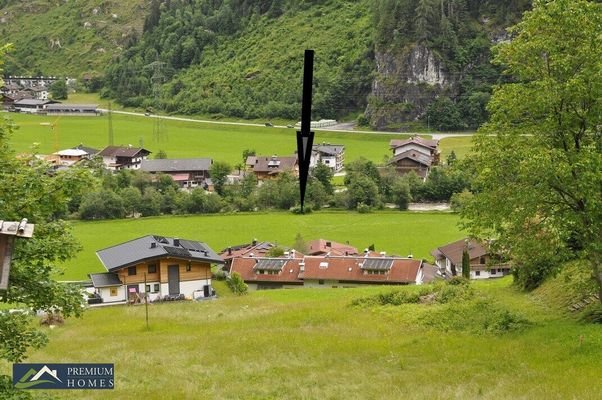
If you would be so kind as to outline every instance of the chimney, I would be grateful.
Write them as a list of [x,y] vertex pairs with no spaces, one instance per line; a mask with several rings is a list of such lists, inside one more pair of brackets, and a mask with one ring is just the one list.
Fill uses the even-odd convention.
[[173,241],[173,243],[175,247],[179,247],[180,245],[180,239],[178,238],[174,238]]
[[155,242],[151,242],[150,244],[150,248],[153,249],[157,247],[157,243]]
[[232,255],[232,248],[230,247],[228,247],[228,255]]
[[326,247],[332,247],[332,243],[329,241],[326,242]]
[[296,251],[294,250],[296,249],[292,249],[290,253],[291,258],[295,258]]
[[386,256],[386,252],[385,251],[381,251],[380,254],[383,258],[384,257]]

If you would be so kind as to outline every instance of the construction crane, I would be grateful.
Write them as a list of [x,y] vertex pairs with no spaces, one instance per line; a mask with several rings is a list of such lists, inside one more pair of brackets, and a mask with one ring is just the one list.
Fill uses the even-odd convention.
[[41,122],[40,125],[43,126],[47,126],[50,128],[52,136],[53,148],[53,152],[56,152],[55,153],[59,151],[59,126],[60,128],[59,121],[61,117],[62,116],[58,116],[53,122]]

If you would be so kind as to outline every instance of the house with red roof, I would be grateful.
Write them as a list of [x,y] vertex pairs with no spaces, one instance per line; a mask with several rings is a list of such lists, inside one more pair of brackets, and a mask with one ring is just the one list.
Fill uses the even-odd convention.
[[318,256],[323,255],[350,256],[359,255],[357,248],[353,247],[348,244],[344,244],[328,240],[322,239],[318,239],[307,242],[308,255]]
[[265,241],[258,241],[256,238],[250,243],[242,244],[230,246],[220,252],[219,256],[225,261],[224,270],[229,271],[230,269],[231,263],[234,258],[243,257],[267,257],[271,249],[272,249],[278,246],[273,243]]
[[451,277],[451,276],[462,275],[462,260],[464,249],[468,250],[470,261],[470,279],[482,279],[502,277],[511,273],[510,264],[499,261],[499,258],[492,255],[488,248],[489,246],[473,239],[465,238],[435,249],[430,253],[435,259],[435,263],[438,269],[437,273],[442,276]]
[[354,287],[362,285],[396,285],[421,284],[424,278],[423,261],[409,258],[392,257],[346,256],[305,256],[301,258],[295,258],[289,257],[276,258],[256,257],[237,257],[232,259],[230,273],[238,272],[251,289],[310,287],[334,288],[339,287]]

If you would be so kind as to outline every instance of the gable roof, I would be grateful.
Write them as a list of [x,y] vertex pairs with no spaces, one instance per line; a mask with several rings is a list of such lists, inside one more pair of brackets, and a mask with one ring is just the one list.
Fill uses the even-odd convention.
[[336,144],[328,144],[322,143],[324,144],[319,144],[315,145],[315,143],[312,147],[312,150],[317,152],[335,156],[344,152],[344,145]]
[[349,245],[323,239],[318,239],[307,242],[308,254],[311,255],[320,255],[330,253],[330,255],[355,255],[359,254],[357,248]]
[[36,106],[40,106],[48,104],[60,103],[59,102],[52,100],[29,99],[23,98],[25,99],[18,100],[14,102],[15,107],[16,106],[25,105]]
[[[296,156],[250,156],[245,163],[252,168],[254,172],[266,172],[270,174],[279,173],[285,171],[294,170],[297,165],[297,158]],[[252,160],[254,163],[250,164]],[[253,159],[249,159],[253,157]]]
[[[237,257],[232,259],[232,264],[229,273],[238,272],[244,281],[256,283],[261,282],[275,282],[293,284],[302,284],[303,282],[299,277],[302,259],[298,258],[266,258],[244,257]],[[257,273],[261,270],[268,270],[278,272],[277,274],[267,274]],[[262,264],[267,268],[256,268]]]
[[390,148],[393,149],[407,145],[411,144],[415,144],[432,150],[436,149],[438,145],[438,140],[425,139],[421,137],[417,136],[414,136],[404,140],[394,139],[390,140]]
[[395,164],[399,161],[405,159],[410,159],[427,167],[431,166],[433,162],[433,158],[422,153],[413,150],[409,150],[402,153],[398,154],[391,158],[388,164]]
[[165,257],[172,257],[184,259],[192,261],[206,261],[206,262],[223,264],[223,260],[205,243],[196,241],[151,235],[147,235],[136,239],[97,251],[96,253],[102,263],[108,271],[115,271],[147,260]]
[[232,259],[236,257],[249,256],[252,254],[255,257],[260,257],[264,256],[273,248],[277,246],[276,244],[269,242],[265,241],[261,242],[254,241],[253,243],[243,244],[231,246],[221,251],[219,255],[222,259],[226,261]]
[[119,146],[107,146],[98,154],[104,157],[127,157],[131,158],[136,156],[140,153],[147,155],[151,153],[151,152],[143,148],[132,147],[128,146],[127,147]]
[[209,171],[210,168],[213,162],[211,158],[191,158],[189,159],[165,159],[143,160],[141,164],[141,170],[149,172],[180,172]]
[[[432,251],[431,253],[435,258],[440,259],[442,256],[448,259],[455,265],[462,265],[462,257],[464,248],[466,244],[466,239],[462,239],[438,248]],[[484,246],[474,239],[470,239],[468,242],[468,250],[470,259],[477,258],[489,254],[488,250]]]
[[99,153],[100,151],[100,150],[93,148],[82,145],[84,144],[80,144],[77,146],[72,147],[72,149],[76,149],[85,151],[88,155],[94,155]]
[[[396,283],[415,283],[419,270],[422,265],[422,261],[417,259],[390,257],[317,257],[307,256],[304,260],[305,264],[302,276],[304,280],[310,279],[315,280],[337,280],[355,282]],[[369,274],[365,272],[370,271],[386,271],[386,274]]]

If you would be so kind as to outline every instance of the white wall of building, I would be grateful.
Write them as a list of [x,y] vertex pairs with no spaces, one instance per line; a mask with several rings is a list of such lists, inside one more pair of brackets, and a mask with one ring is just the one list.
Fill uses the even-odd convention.
[[422,146],[417,145],[412,143],[394,149],[394,155],[397,155],[410,150],[413,150],[420,153],[430,156],[431,154],[430,150]]
[[[115,287],[107,287],[99,288],[98,290],[102,299],[103,299],[103,303],[122,302],[126,300],[126,290],[125,286],[117,286]],[[111,295],[111,289],[116,289],[116,295],[114,296]]]

